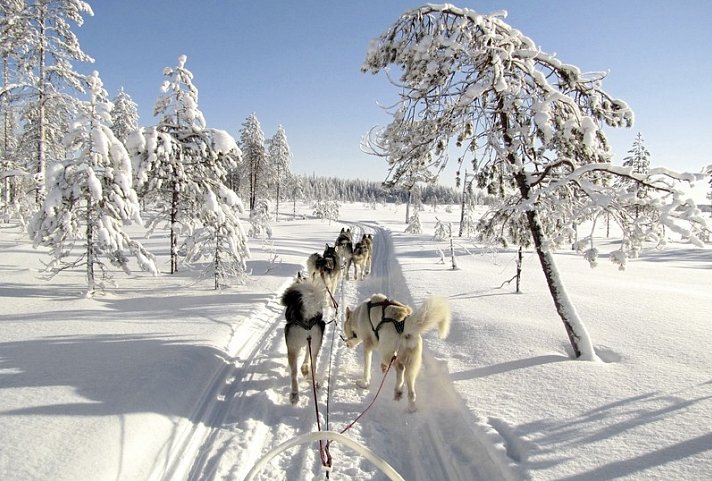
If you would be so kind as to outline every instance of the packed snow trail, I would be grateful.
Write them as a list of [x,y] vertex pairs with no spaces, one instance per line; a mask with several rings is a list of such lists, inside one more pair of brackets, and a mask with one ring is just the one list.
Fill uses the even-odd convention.
[[[296,406],[290,405],[283,311],[278,301],[281,291],[236,329],[229,351],[234,360],[217,373],[198,410],[203,421],[184,434],[182,442],[177,443],[170,461],[153,479],[197,481],[229,480],[241,481],[265,452],[296,437],[317,430],[311,384],[303,379],[300,384],[300,399]],[[500,446],[501,440],[488,425],[473,417],[454,390],[445,365],[429,354],[426,334],[423,368],[417,382],[418,412],[408,414],[406,401],[392,401],[395,374],[390,373],[374,406],[345,434],[383,458],[405,479],[411,481],[449,480],[490,481],[523,479],[510,465]],[[328,418],[328,426],[322,418],[322,428],[339,432],[360,414],[372,399],[382,378],[376,353],[371,388],[366,391],[356,386],[362,367],[362,349],[350,350],[339,340],[346,305],[353,307],[374,293],[381,292],[416,307],[422,300],[413,303],[394,253],[394,246],[389,232],[376,224],[363,223],[350,226],[357,241],[363,232],[375,233],[372,273],[364,281],[344,280],[336,296],[340,304],[334,322],[327,326],[318,364],[318,377],[323,385],[318,392],[320,415]],[[301,480],[324,479],[326,471],[322,468],[317,447],[315,443],[292,448],[274,458],[255,478],[261,480]],[[387,479],[374,465],[336,442],[329,447],[333,460],[332,478],[342,480]],[[328,390],[331,396],[328,415],[326,410]],[[331,354],[331,377],[326,378]]]

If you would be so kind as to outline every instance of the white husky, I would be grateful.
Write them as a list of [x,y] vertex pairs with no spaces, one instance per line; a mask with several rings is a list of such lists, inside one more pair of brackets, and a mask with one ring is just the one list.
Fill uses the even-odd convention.
[[377,294],[360,304],[353,310],[347,308],[344,328],[347,346],[353,348],[363,342],[364,360],[364,371],[360,385],[365,388],[370,384],[372,351],[377,350],[381,357],[381,370],[385,371],[391,359],[396,355],[395,365],[397,376],[394,394],[395,401],[402,398],[404,379],[407,383],[410,412],[416,410],[415,382],[421,366],[422,358],[422,339],[421,334],[430,329],[438,328],[440,338],[445,338],[449,331],[451,315],[449,305],[445,299],[440,297],[429,297],[415,313],[410,307],[394,300],[389,300],[384,294]]

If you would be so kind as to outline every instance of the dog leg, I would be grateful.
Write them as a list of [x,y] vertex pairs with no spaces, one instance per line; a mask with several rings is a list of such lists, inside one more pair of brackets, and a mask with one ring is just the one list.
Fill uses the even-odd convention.
[[[311,369],[313,365],[314,377],[313,381],[314,381],[317,389],[321,388],[317,373],[318,358],[323,338],[323,331],[316,327],[315,328],[319,331],[311,338],[311,348],[312,358],[309,360],[308,350],[305,359],[305,363],[307,366],[308,371],[305,375],[305,377],[311,377]],[[302,366],[302,371],[304,374],[304,366]]]
[[295,404],[299,401],[298,379],[297,364],[299,351],[288,347],[288,362],[290,371],[291,383],[291,387],[290,400],[291,404]]
[[407,361],[406,384],[407,382],[408,391],[409,411],[414,412],[417,410],[416,405],[416,398],[415,383],[421,367],[422,361],[422,338],[417,335],[416,345],[411,352]]
[[403,391],[404,377],[405,367],[402,362],[397,359],[395,363],[396,371],[396,382],[394,392],[394,400],[399,401],[402,397]]
[[365,389],[369,387],[370,383],[372,354],[372,349],[367,349],[364,344],[364,365],[363,378],[359,381],[359,386]]

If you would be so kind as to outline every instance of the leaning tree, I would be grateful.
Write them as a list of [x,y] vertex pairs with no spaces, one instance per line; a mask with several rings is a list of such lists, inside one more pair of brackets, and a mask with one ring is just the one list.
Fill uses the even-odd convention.
[[[616,191],[608,180],[614,176],[631,178],[655,193],[645,199],[660,214],[644,229],[627,229],[624,235],[628,243],[637,243],[661,233],[662,225],[695,239],[696,228],[701,227],[701,218],[694,204],[685,202],[674,184],[694,177],[654,168],[646,174],[633,173],[630,168],[611,166],[609,146],[601,126],[626,127],[633,124],[633,112],[624,101],[614,99],[601,88],[604,73],[587,74],[539,49],[533,41],[503,21],[504,14],[485,15],[448,5],[428,5],[405,13],[371,45],[362,69],[374,73],[389,69],[395,85],[401,88],[400,100],[392,109],[392,122],[372,135],[372,150],[381,152],[389,164],[388,182],[397,183],[401,177],[414,176],[414,172],[439,172],[455,149],[477,170],[487,167],[513,187],[510,199],[502,204],[509,212],[503,219],[523,213],[551,293],[577,359],[597,359],[590,337],[564,287],[553,257],[557,229],[567,229],[608,212],[619,220],[627,216],[632,199],[628,193]],[[589,259],[595,257],[593,246],[585,252]],[[635,223],[621,222],[622,227],[631,228]]]

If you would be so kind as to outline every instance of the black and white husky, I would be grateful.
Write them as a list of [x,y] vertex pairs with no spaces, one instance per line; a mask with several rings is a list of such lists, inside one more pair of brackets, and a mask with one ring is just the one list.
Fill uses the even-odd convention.
[[[322,286],[300,278],[283,292],[281,299],[281,303],[285,308],[286,325],[284,330],[291,381],[290,403],[294,404],[298,403],[299,395],[297,364],[301,351],[305,350],[304,360],[301,367],[301,372],[306,377],[310,377],[312,365],[316,374],[317,359],[321,347],[325,325],[323,317],[323,306],[325,294]],[[314,382],[318,383],[315,376]]]
[[437,327],[440,338],[445,338],[449,331],[451,316],[449,304],[444,298],[434,296],[427,299],[415,312],[408,306],[394,300],[388,299],[384,294],[376,294],[352,310],[347,307],[344,328],[345,340],[349,348],[354,348],[362,343],[364,356],[363,377],[359,382],[360,386],[365,388],[369,386],[371,377],[371,363],[372,351],[377,350],[380,354],[381,368],[384,372],[390,360],[396,355],[395,365],[397,376],[394,397],[397,401],[402,398],[404,379],[407,383],[410,412],[416,410],[416,399],[415,382],[421,367],[422,357],[422,333]]

